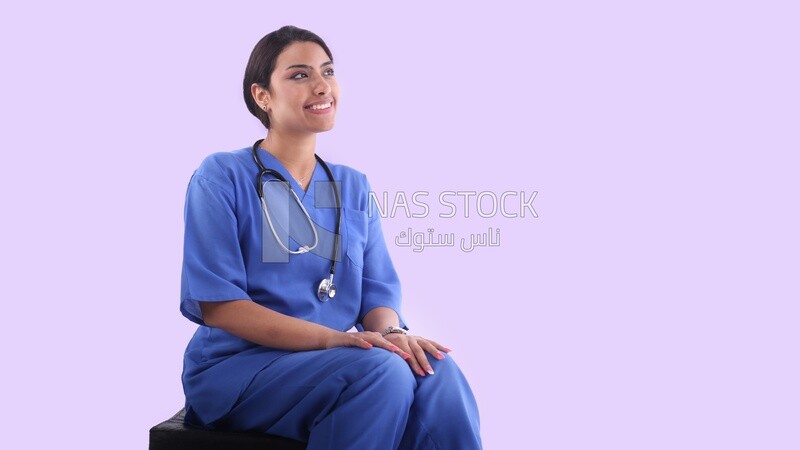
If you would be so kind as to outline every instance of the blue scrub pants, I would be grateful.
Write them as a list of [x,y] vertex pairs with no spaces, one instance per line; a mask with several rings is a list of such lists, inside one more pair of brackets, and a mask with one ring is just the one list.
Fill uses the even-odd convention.
[[382,349],[335,348],[331,349],[291,353],[282,356],[258,373],[231,412],[216,424],[215,428],[235,430],[258,430],[307,442],[309,450],[363,449],[367,450],[402,449],[448,449],[469,450],[482,448],[479,432],[479,417],[476,402],[467,381],[453,359],[447,354],[443,360],[428,358],[436,374],[423,377],[414,374],[408,364],[397,355]]

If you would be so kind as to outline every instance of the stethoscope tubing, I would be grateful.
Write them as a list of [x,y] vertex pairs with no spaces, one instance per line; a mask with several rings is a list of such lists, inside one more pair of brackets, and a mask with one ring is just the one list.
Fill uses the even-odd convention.
[[[315,248],[318,244],[319,240],[316,228],[307,211],[301,202],[285,177],[275,170],[265,168],[258,155],[258,149],[263,139],[260,139],[254,143],[252,150],[252,155],[259,169],[259,173],[256,182],[256,187],[263,210],[268,222],[273,235],[283,249],[291,254],[301,254],[306,253]],[[264,175],[270,175],[283,182],[287,187],[304,213],[311,227],[314,234],[314,244],[310,246],[306,245],[300,247],[297,251],[293,251],[284,245],[278,237],[269,214],[267,205],[261,181]],[[333,285],[333,277],[336,267],[337,251],[339,247],[342,209],[340,193],[332,173],[329,167],[319,156],[315,154],[315,159],[323,168],[333,187],[337,211],[337,217],[335,226],[333,252],[329,274],[331,278],[323,280],[323,283],[328,282],[327,284],[335,289]]]

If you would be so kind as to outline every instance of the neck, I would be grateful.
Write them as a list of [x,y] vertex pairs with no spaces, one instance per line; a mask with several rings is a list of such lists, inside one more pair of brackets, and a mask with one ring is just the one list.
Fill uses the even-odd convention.
[[267,136],[260,146],[277,158],[289,171],[302,170],[314,164],[315,160],[314,156],[316,144],[316,133],[311,133],[300,135],[294,135],[281,133],[270,129]]
[[301,135],[295,135],[283,133],[273,130],[269,130],[267,136],[261,144],[261,147],[274,156],[286,169],[289,173],[301,187],[305,191],[308,187],[310,183],[311,174],[316,164],[316,160],[314,156],[316,140],[316,134],[312,133]]

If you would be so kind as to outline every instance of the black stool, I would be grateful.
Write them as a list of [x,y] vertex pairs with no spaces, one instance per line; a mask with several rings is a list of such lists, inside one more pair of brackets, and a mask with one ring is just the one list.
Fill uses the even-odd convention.
[[212,431],[190,427],[184,424],[185,409],[181,410],[171,418],[157,425],[150,429],[149,450],[306,450],[306,443],[268,434],[249,432]]

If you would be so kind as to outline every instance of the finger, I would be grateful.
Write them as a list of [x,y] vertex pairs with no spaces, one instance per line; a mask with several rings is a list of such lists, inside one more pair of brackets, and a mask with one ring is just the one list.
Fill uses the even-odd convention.
[[370,333],[367,339],[374,345],[378,347],[383,348],[394,353],[396,353],[405,359],[409,358],[411,355],[406,352],[396,345],[383,337],[378,333]]
[[416,374],[423,377],[427,375],[426,374],[422,367],[420,365],[415,355],[409,355],[410,357],[406,359],[406,361],[409,365],[412,371]]
[[391,339],[393,340],[388,339],[388,336],[384,337],[384,339],[394,346],[390,351],[393,351],[406,360],[412,357],[410,350],[408,346],[408,340],[405,336],[401,337],[396,337],[396,335]]
[[[409,345],[411,349],[412,353],[418,364],[424,371],[431,375],[435,374],[434,373],[433,369],[429,363],[425,352],[416,339],[412,339]],[[423,373],[422,376],[426,376]]]
[[397,341],[398,345],[401,346],[402,355],[411,368],[412,372],[420,376],[425,376],[425,372],[422,367],[421,368],[416,358],[411,353],[410,343],[413,339],[411,337],[403,335],[399,336],[393,334],[392,339]]
[[397,354],[404,359],[409,360],[412,356],[409,352],[387,340],[387,341],[390,345],[389,350]]
[[425,351],[429,353],[437,359],[440,360],[445,358],[444,354],[440,352],[434,344],[434,342],[423,339],[418,339],[419,344]]
[[436,342],[431,340],[426,340],[429,342],[436,348],[441,351],[443,351],[446,353],[448,353],[452,351],[452,350]]
[[357,337],[356,336],[354,340],[353,338],[353,346],[359,347],[365,349],[369,349],[373,347],[373,344],[361,338]]

